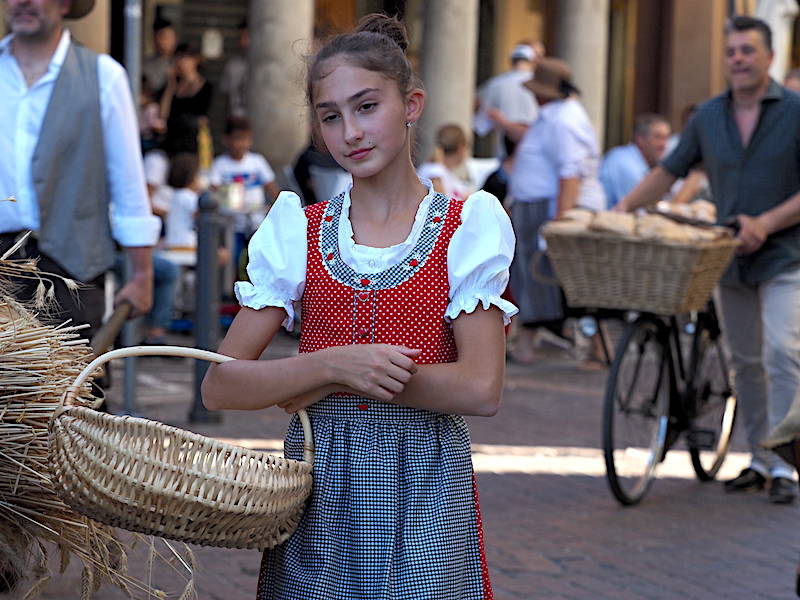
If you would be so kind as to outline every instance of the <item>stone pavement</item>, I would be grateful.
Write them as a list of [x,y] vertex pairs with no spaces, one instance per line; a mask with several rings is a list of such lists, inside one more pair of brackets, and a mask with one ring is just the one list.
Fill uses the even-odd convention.
[[[503,407],[493,419],[470,418],[490,570],[497,600],[614,600],[677,599],[781,599],[793,597],[794,571],[800,553],[799,506],[770,506],[764,494],[725,496],[719,483],[700,483],[693,478],[688,457],[680,451],[671,453],[665,466],[671,476],[659,478],[640,507],[621,508],[607,490],[600,451],[602,394],[606,373],[576,370],[574,361],[563,353],[546,351],[541,362],[532,366],[508,365]],[[250,413],[226,413],[220,425],[196,426],[187,425],[193,367],[189,360],[149,358],[139,361],[138,411],[144,415],[217,437],[239,439],[258,447],[277,449],[287,418],[279,409]],[[200,570],[196,579],[199,598],[213,600],[254,599],[260,555],[256,552],[195,548]],[[62,577],[55,577],[41,597],[52,600],[79,598],[79,571],[73,566]],[[733,453],[723,469],[722,477],[734,476],[743,463],[741,436],[737,431]],[[278,356],[293,351],[294,339],[281,335],[271,352]],[[141,552],[131,559],[131,574],[145,578],[146,570]],[[153,581],[175,592],[178,588],[166,573],[156,570]],[[125,598],[118,590],[105,585],[95,597],[101,600]],[[110,396],[112,408],[120,408],[121,378]]]

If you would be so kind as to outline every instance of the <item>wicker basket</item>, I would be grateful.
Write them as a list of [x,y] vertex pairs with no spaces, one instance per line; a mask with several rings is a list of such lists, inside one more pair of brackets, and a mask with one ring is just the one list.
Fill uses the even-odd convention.
[[50,457],[52,482],[58,496],[74,510],[107,525],[193,544],[242,549],[264,549],[272,547],[287,539],[297,526],[312,485],[313,442],[311,426],[305,411],[298,411],[306,439],[304,461],[292,460],[228,444],[147,419],[105,414],[71,403],[81,385],[97,367],[114,358],[144,355],[173,355],[223,362],[233,359],[215,353],[187,348],[165,346],[125,348],[104,354],[88,365],[65,394],[64,404],[54,414],[50,423]]
[[713,290],[731,259],[738,242],[728,236],[715,241],[683,244],[623,237],[611,233],[595,232],[568,233],[551,231],[545,226],[542,231],[548,247],[548,254],[556,275],[565,292],[568,305],[578,307],[627,309],[667,315],[696,310],[704,308]]

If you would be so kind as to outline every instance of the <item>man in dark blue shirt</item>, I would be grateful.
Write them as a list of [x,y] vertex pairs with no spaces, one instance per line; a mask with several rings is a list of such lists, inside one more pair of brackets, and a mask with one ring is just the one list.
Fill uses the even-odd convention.
[[725,483],[727,491],[762,489],[771,478],[769,499],[777,504],[794,501],[793,471],[785,462],[759,445],[785,415],[800,391],[800,96],[787,91],[768,76],[772,60],[771,31],[764,21],[739,15],[731,20],[726,31],[726,66],[729,90],[703,104],[688,124],[677,148],[620,203],[620,210],[632,210],[657,201],[678,177],[684,177],[691,168],[702,162],[709,177],[719,223],[735,217],[740,227],[738,255],[720,284],[720,300],[724,331],[730,352],[740,410],[752,454],[751,465],[736,478]]

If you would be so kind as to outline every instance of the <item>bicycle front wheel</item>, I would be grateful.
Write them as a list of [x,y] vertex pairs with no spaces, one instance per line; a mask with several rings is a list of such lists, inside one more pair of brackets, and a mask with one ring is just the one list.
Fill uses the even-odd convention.
[[687,440],[692,464],[698,479],[705,481],[713,480],[724,461],[729,449],[736,413],[736,398],[732,390],[729,374],[718,331],[713,333],[708,327],[700,326],[695,334],[691,401],[694,403],[689,408],[691,423],[687,436]]
[[655,476],[656,467],[663,455],[669,419],[670,381],[667,350],[662,325],[652,317],[643,316],[628,325],[619,342],[607,381],[604,407],[603,434],[604,453],[608,484],[615,498],[623,505],[636,505],[647,493]]

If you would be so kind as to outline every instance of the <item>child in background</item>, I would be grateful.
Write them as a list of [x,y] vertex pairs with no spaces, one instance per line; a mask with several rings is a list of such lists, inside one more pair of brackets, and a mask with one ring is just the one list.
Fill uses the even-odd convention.
[[467,180],[466,160],[468,156],[468,145],[466,136],[462,128],[455,124],[447,124],[438,129],[436,139],[436,146],[431,161],[421,164],[417,171],[420,176],[431,180],[435,190],[451,198],[464,200],[475,190],[475,186]]
[[[493,416],[499,406],[504,374],[504,325],[517,308],[501,299],[515,243],[510,221],[495,197],[480,191],[463,201],[450,199],[421,183],[411,161],[411,128],[421,118],[425,95],[413,75],[405,51],[408,45],[403,24],[384,15],[367,15],[354,33],[336,36],[320,50],[309,66],[307,89],[317,139],[352,176],[352,187],[338,196],[303,209],[296,193],[282,193],[249,244],[249,281],[235,284],[241,308],[218,351],[238,360],[210,366],[203,384],[203,400],[209,409],[257,410],[276,405],[291,413],[306,408],[312,422],[316,449],[312,495],[297,529],[287,542],[264,553],[257,597],[262,600],[330,600],[334,598],[412,598],[446,600],[485,600],[492,597],[483,549],[482,529],[465,415]],[[298,355],[280,359],[258,360],[282,324],[292,326],[294,301],[301,301],[303,324]],[[293,416],[285,442],[286,456],[302,460],[303,440],[298,418]]]
[[221,186],[237,183],[244,187],[244,205],[234,212],[234,262],[238,264],[240,254],[244,249],[246,242],[261,222],[279,193],[273,170],[262,155],[251,151],[252,143],[252,129],[248,119],[241,117],[231,117],[227,119],[223,143],[227,151],[216,158],[212,164],[209,176],[210,187],[215,190]]
[[252,129],[248,119],[241,117],[230,117],[227,121],[223,143],[227,151],[216,158],[212,164],[209,178],[212,188],[237,182],[243,184],[245,192],[241,224],[252,228],[251,231],[255,230],[278,195],[279,190],[275,181],[275,174],[266,159],[260,154],[251,151],[252,143]]
[[174,155],[171,159],[168,178],[168,185],[174,190],[165,222],[165,231],[164,246],[168,249],[197,249],[197,236],[195,224],[195,218],[198,210],[199,194],[202,190],[199,178],[199,162],[197,154],[185,152],[181,152]]

